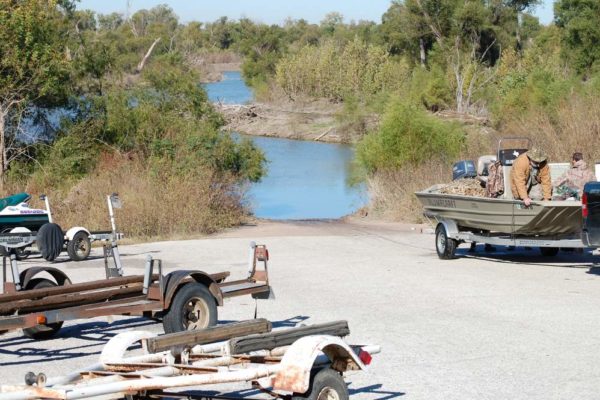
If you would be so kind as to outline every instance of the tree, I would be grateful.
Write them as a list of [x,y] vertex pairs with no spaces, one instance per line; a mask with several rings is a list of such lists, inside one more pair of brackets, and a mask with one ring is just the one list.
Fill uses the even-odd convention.
[[564,47],[564,54],[571,62],[574,67],[580,72],[585,72],[591,69],[594,64],[600,61],[600,48],[598,44],[600,41],[600,3],[596,0],[559,0],[554,4],[555,18],[555,23],[562,31],[562,40]]
[[517,48],[520,52],[523,47],[521,32],[522,20],[522,16],[523,12],[539,4],[541,0],[505,0],[505,5],[510,8],[514,10],[516,15],[516,33]]
[[421,66],[425,69],[427,61],[427,52],[431,49],[434,42],[433,34],[425,20],[423,15],[418,8],[415,1],[410,0],[405,2],[394,0],[390,7],[382,17],[382,29],[385,40],[390,47],[391,54],[400,54],[406,52],[412,55],[416,58],[416,53],[418,53],[418,58]]
[[494,73],[491,68],[499,57],[500,51],[497,36],[498,27],[493,24],[494,18],[492,10],[486,3],[478,0],[404,0],[411,18],[415,21],[425,24],[426,28],[433,37],[438,50],[443,57],[446,65],[454,78],[453,87],[455,94],[456,111],[460,113],[470,112],[474,101],[474,95],[490,82]]
[[123,24],[124,20],[123,15],[119,13],[114,12],[110,14],[104,14],[98,15],[98,24],[100,29],[105,30],[115,30]]
[[70,63],[67,56],[66,46],[68,30],[66,20],[73,10],[73,5],[70,1],[32,0],[4,2],[0,3],[0,88],[0,179],[3,185],[6,172],[10,163],[19,154],[15,150],[14,144],[23,111],[32,106],[46,106],[55,104],[65,100],[68,89]]
[[327,34],[333,34],[338,26],[343,25],[343,15],[338,12],[331,12],[326,14],[324,18],[321,22],[321,26]]

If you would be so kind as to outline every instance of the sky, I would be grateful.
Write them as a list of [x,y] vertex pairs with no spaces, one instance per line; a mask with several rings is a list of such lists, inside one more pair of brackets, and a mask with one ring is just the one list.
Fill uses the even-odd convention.
[[[297,19],[304,18],[310,22],[317,23],[328,13],[334,11],[340,12],[347,22],[351,20],[370,20],[379,22],[382,15],[389,6],[391,0],[245,0],[130,0],[131,12],[144,8],[150,8],[159,4],[168,4],[180,18],[181,22],[198,21],[204,22],[213,21],[222,16],[226,16],[232,19],[247,17],[255,21],[271,24],[282,24],[288,16]],[[78,9],[91,9],[100,13],[120,12],[125,14],[127,0],[81,0]],[[535,13],[543,24],[551,23],[553,17],[552,4],[554,0],[542,0],[542,4],[536,8]]]

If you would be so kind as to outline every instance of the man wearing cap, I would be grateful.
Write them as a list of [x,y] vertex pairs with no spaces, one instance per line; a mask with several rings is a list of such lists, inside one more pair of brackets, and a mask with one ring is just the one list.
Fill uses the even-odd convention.
[[547,163],[547,157],[545,153],[537,148],[533,148],[517,157],[514,162],[510,173],[512,194],[515,199],[522,200],[526,206],[531,205],[532,200],[529,195],[532,187],[540,183],[542,187],[543,200],[551,200],[552,194],[552,185],[549,167]]
[[571,168],[553,182],[553,185],[556,189],[556,193],[554,199],[562,200],[573,197],[579,200],[586,182],[597,181],[594,172],[589,169],[583,158],[583,154],[580,152],[576,152],[572,154],[571,164]]

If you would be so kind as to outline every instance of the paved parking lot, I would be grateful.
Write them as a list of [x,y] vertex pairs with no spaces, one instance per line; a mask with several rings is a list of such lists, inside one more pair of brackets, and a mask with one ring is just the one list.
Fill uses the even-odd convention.
[[[163,259],[168,269],[197,268],[211,273],[229,269],[234,277],[243,277],[246,270],[247,247],[250,240],[268,244],[271,254],[270,273],[277,300],[258,302],[258,316],[268,318],[277,326],[348,319],[351,331],[350,342],[380,344],[383,352],[375,357],[369,373],[352,374],[347,379],[354,399],[598,399],[600,383],[600,268],[594,267],[592,255],[561,252],[555,259],[540,258],[536,252],[519,249],[515,252],[469,253],[460,248],[458,260],[440,261],[433,250],[433,235],[418,233],[403,225],[359,222],[286,223],[267,223],[242,228],[204,239],[121,246],[126,273],[141,273],[146,254]],[[120,331],[138,329],[162,332],[162,325],[150,320],[117,317],[112,319],[101,318],[67,323],[57,338],[37,343],[16,333],[0,336],[0,370],[2,383],[22,383],[26,371],[44,372],[52,376],[72,371],[95,362],[105,342]],[[79,263],[67,262],[59,266],[76,282],[104,278],[102,259]],[[250,297],[230,299],[219,311],[220,322],[253,318],[255,303]],[[41,260],[33,258],[22,263],[22,267],[40,264]]]

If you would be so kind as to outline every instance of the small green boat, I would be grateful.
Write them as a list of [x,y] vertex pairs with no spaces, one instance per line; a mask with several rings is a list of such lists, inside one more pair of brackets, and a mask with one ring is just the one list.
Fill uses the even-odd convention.
[[8,232],[15,228],[25,228],[31,231],[37,231],[43,225],[49,222],[48,211],[41,209],[36,209],[30,208],[27,202],[32,198],[28,193],[19,193],[8,197],[0,199],[0,232]]

